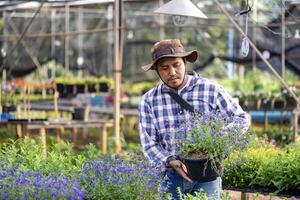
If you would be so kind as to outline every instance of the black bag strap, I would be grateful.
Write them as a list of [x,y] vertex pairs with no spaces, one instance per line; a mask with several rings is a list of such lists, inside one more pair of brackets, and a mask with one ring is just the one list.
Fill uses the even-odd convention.
[[169,95],[180,105],[181,105],[182,108],[190,112],[194,112],[194,107],[192,106],[179,95],[177,94],[179,93],[173,92],[168,92]]

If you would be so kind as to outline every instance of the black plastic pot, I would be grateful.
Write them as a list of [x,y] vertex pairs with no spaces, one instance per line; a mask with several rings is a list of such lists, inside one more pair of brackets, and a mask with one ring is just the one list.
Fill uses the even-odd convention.
[[297,103],[295,99],[291,97],[288,97],[286,100],[286,108],[289,109],[295,109],[297,107]]
[[258,103],[257,99],[256,99],[251,98],[247,99],[247,106],[248,110],[254,110],[258,109]]
[[85,93],[85,85],[83,84],[78,84],[74,85],[76,86],[76,91],[77,95],[79,93]]
[[108,92],[109,90],[109,85],[106,83],[99,83],[99,91],[102,92]]
[[284,100],[280,100],[278,99],[274,101],[274,108],[277,109],[283,109],[285,106],[285,101]]
[[4,113],[15,112],[16,110],[16,106],[14,105],[3,105],[2,108],[2,112]]
[[264,110],[268,110],[272,109],[272,101],[268,99],[262,99],[260,106],[260,109]]
[[89,84],[87,85],[88,87],[88,92],[91,93],[95,93],[96,91],[95,85],[96,86],[95,84]]
[[59,94],[59,97],[63,98],[66,97],[65,85],[60,83],[58,83],[57,85],[56,83],[57,90]]
[[85,108],[83,107],[76,107],[75,109],[74,107],[74,112],[72,114],[72,119],[75,120],[84,120],[85,110]]
[[219,175],[215,168],[213,168],[211,161],[207,158],[191,158],[180,156],[178,156],[178,159],[182,161],[186,166],[188,171],[188,174],[191,179],[195,181],[202,182],[207,182],[215,180]]
[[66,86],[65,84],[67,97],[71,97],[75,96],[75,90],[74,92],[75,86],[76,85],[71,84],[67,84]]

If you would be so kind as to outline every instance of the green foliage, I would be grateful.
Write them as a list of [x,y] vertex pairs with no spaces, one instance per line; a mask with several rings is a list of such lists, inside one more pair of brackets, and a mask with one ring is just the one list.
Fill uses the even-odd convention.
[[275,125],[277,124],[271,125],[270,123],[266,129],[259,127],[252,126],[251,128],[251,132],[252,132],[260,138],[262,139],[266,139],[267,141],[275,144],[278,146],[284,147],[292,142],[292,131],[289,125]]
[[224,162],[224,175],[222,179],[223,184],[227,187],[240,188],[255,188],[249,184],[252,182],[256,175],[257,170],[262,164],[265,160],[270,158],[276,154],[276,150],[266,147],[251,147],[246,151],[242,153],[241,152],[237,152],[229,156]]
[[[216,199],[227,200],[231,200],[231,198],[228,192],[216,191],[210,196],[208,197],[204,190],[202,189],[199,190],[201,191],[196,192],[195,195],[187,194],[186,195],[182,194],[181,190],[178,187],[178,191],[180,199],[181,200],[205,200]],[[221,195],[221,199],[220,197]]]
[[66,76],[67,77],[60,76],[62,77],[56,77],[54,81],[56,82],[54,83],[69,84],[73,84],[71,85],[80,84],[94,85],[100,83],[106,83],[110,86],[109,87],[113,86],[113,80],[105,76],[98,77],[100,78],[90,76],[82,78],[83,77]]
[[228,116],[223,116],[219,113],[215,114],[199,114],[195,113],[188,121],[185,121],[179,131],[179,140],[175,140],[180,146],[180,152],[185,156],[191,156],[191,154],[199,153],[206,154],[212,162],[214,168],[220,170],[219,174],[222,175],[222,162],[224,157],[235,151],[241,151],[248,145],[250,137],[249,133],[242,130],[239,124],[239,119],[232,117],[234,118],[229,119]]
[[20,166],[22,170],[27,170],[37,172],[41,174],[46,175],[53,174],[61,176],[70,177],[74,176],[87,160],[88,159],[80,154],[75,154],[70,144],[66,144],[64,149],[56,148],[55,147],[51,149],[47,152],[47,157],[44,158],[41,154],[41,148],[39,144],[32,143],[30,145],[22,141],[17,141],[9,143],[1,150],[0,155],[0,159],[7,162],[11,166]]
[[258,70],[252,71],[248,71],[245,76],[244,78],[237,76],[235,76],[231,79],[226,79],[220,80],[221,84],[232,93],[240,92],[244,94],[245,95],[251,95],[255,94],[259,95],[270,96],[274,93],[280,92],[281,88],[281,87],[278,81],[274,81],[275,77],[273,77],[270,73],[262,71],[257,69]]
[[[109,199],[113,200],[130,199],[143,199],[148,200],[153,199],[157,199],[158,171],[153,169],[139,154],[125,154],[121,157],[107,156],[102,155],[98,149],[92,144],[88,145],[85,151],[79,154],[73,151],[72,145],[66,144],[58,148],[58,146],[49,146],[46,157],[42,157],[40,145],[34,143],[28,144],[23,141],[17,141],[6,145],[0,152],[0,157],[1,161],[0,166],[1,179],[0,190],[0,199],[4,193],[8,195],[10,199],[35,199],[38,197],[45,199],[52,199],[57,196],[60,199],[85,199]],[[20,181],[26,185],[20,185]]]
[[300,178],[299,174],[300,168],[300,163],[299,156],[300,158],[299,144],[295,145],[295,144],[285,149],[275,149],[274,147],[266,146],[255,147],[249,148],[247,152],[241,153],[238,152],[225,160],[225,170],[223,179],[223,183],[226,187],[260,189],[266,189],[270,191],[279,192],[297,191],[300,187]]
[[135,95],[141,95],[145,93],[147,91],[154,87],[157,84],[153,81],[151,82],[149,81],[146,81],[137,83],[126,82],[123,87],[126,93],[132,96]]
[[274,189],[277,191],[288,191],[299,190],[300,186],[300,173],[299,175],[300,169],[300,151],[280,151],[277,155],[273,157],[274,158],[262,163],[262,165],[258,168],[256,178],[252,181],[252,185],[259,188],[261,187],[266,188]]

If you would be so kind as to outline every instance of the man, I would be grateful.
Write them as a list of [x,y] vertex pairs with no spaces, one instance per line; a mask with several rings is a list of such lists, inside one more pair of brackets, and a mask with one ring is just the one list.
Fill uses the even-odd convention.
[[195,112],[203,113],[216,111],[229,116],[234,116],[240,119],[242,128],[246,131],[250,124],[249,117],[224,89],[219,85],[201,77],[194,73],[190,74],[186,73],[186,62],[194,63],[198,57],[197,50],[186,52],[180,41],[176,39],[163,40],[154,44],[151,50],[152,58],[152,63],[141,68],[145,71],[155,70],[157,74],[163,83],[148,91],[142,98],[139,109],[139,119],[140,137],[145,157],[157,166],[161,168],[165,175],[160,191],[161,193],[166,192],[171,194],[172,199],[180,199],[177,188],[179,188],[183,194],[189,193],[194,194],[202,188],[208,196],[212,196],[216,192],[219,199],[219,192],[221,189],[221,179],[219,178],[210,182],[194,182],[187,174],[186,166],[180,161],[175,158],[179,150],[173,142],[176,136],[176,129],[185,115],[185,110],[167,93],[171,91],[176,92],[186,101],[194,107]]

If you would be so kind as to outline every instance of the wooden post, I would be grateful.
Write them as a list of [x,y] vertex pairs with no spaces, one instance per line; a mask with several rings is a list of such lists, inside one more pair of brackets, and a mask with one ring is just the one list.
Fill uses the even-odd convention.
[[91,110],[90,106],[86,106],[84,110],[84,121],[88,121],[89,120],[90,108]]
[[18,127],[16,127],[17,129],[17,134],[18,138],[22,138],[22,124],[18,123],[16,126]]
[[120,8],[121,0],[115,0],[115,6],[114,27],[114,66],[115,64],[114,73],[114,81],[115,85],[114,92],[114,122],[115,142],[115,150],[117,154],[121,154],[120,130],[120,92],[121,74],[120,53],[120,37],[119,39],[120,26],[119,28],[120,23],[119,19],[120,15]]
[[268,126],[268,117],[266,109],[264,112],[264,130],[265,132]]
[[55,118],[59,118],[58,113],[58,100],[59,94],[56,89],[55,87],[54,98],[54,106]]
[[42,157],[46,157],[47,153],[46,146],[46,131],[45,127],[41,127],[40,130],[41,143]]
[[243,192],[241,192],[241,200],[249,200],[249,195],[247,193]]
[[292,121],[291,119],[293,130],[292,141],[295,142],[296,142],[297,138],[298,130],[298,105],[297,108],[292,111]]
[[57,129],[56,130],[56,139],[59,146],[61,145],[61,132],[59,128]]
[[72,142],[75,143],[77,141],[78,129],[79,128],[75,127],[72,129]]
[[104,154],[107,153],[107,127],[105,122],[101,128],[100,139],[100,148],[101,150]]
[[25,129],[26,133],[24,134],[26,134],[25,138],[25,142],[28,144],[30,144],[30,132],[28,128],[26,127]]

